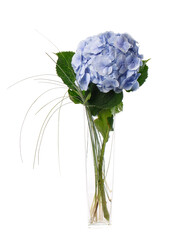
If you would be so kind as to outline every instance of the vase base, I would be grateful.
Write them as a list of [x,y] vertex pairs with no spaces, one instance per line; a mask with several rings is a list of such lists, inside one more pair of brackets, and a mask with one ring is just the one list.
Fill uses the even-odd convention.
[[89,221],[88,226],[90,228],[100,228],[104,227],[111,226],[111,223],[107,222],[98,222],[90,223]]

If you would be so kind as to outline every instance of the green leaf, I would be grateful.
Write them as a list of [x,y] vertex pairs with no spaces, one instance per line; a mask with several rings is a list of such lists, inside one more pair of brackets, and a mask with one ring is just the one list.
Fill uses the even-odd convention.
[[75,85],[75,81],[76,77],[73,69],[71,64],[72,58],[75,53],[73,52],[60,52],[56,54],[58,57],[57,63],[56,66],[56,70],[57,74],[70,89],[76,89]]
[[148,66],[146,64],[150,59],[146,60],[143,61],[143,65],[140,67],[139,72],[140,74],[141,72],[141,74],[138,79],[137,81],[139,82],[139,86],[143,85],[143,84],[147,78],[148,76]]
[[68,91],[69,97],[71,100],[72,101],[76,104],[84,103],[83,102],[81,98],[77,92],[77,91],[69,89]]
[[97,129],[102,135],[105,140],[107,137],[107,135],[109,131],[113,131],[113,116],[110,110],[106,109],[107,110],[103,110],[99,112],[98,117],[94,122]]
[[85,105],[86,103],[91,97],[91,92],[89,92],[86,97],[84,103]]
[[123,111],[123,102],[120,102],[119,104],[111,109],[112,114],[114,115],[122,111]]
[[87,90],[91,92],[91,97],[88,102],[92,115],[96,115],[103,109],[110,109],[116,106],[122,102],[123,97],[123,93],[115,93],[113,90],[107,93],[100,92],[100,91],[95,84],[91,84],[89,90]]

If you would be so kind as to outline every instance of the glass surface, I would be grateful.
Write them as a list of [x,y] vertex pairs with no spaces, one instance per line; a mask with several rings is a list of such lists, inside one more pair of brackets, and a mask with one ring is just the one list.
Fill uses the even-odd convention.
[[101,135],[97,132],[98,141],[92,139],[96,139],[96,136],[90,130],[92,129],[88,125],[88,121],[85,121],[86,157],[86,180],[87,186],[88,208],[88,222],[89,226],[96,226],[111,225],[111,215],[112,203],[113,191],[112,193],[113,185],[114,159],[114,131],[110,131],[108,140],[105,144]]

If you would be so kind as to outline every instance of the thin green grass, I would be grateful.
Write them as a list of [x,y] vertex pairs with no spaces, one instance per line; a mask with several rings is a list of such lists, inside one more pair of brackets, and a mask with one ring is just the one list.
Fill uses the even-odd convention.
[[20,131],[19,140],[19,141],[20,157],[22,162],[23,162],[22,151],[22,134],[24,125],[28,115],[33,107],[40,98],[47,93],[53,90],[58,89],[58,87],[53,87],[55,88],[51,88],[45,91],[36,98],[32,103],[26,112],[23,120],[22,123]]

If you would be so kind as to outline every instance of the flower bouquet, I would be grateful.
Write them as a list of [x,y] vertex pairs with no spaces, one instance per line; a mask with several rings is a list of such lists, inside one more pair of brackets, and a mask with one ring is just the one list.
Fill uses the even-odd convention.
[[87,171],[87,187],[89,202],[89,224],[111,224],[112,183],[109,178],[109,174],[113,169],[112,165],[113,159],[110,151],[114,148],[113,144],[114,122],[115,115],[123,110],[123,91],[129,92],[137,90],[145,81],[148,75],[148,71],[147,60],[143,60],[143,56],[139,54],[137,42],[128,34],[116,34],[112,32],[106,32],[104,33],[90,37],[85,40],[80,42],[75,53],[70,51],[68,52],[60,52],[56,53],[58,58],[56,62],[56,72],[63,82],[68,88],[68,95],[71,101],[76,104],[83,104],[85,111],[87,122],[88,135],[87,144],[87,165],[91,167]]
[[[90,161],[92,160],[94,174],[94,178],[88,179],[88,182],[92,180],[94,182],[88,184],[88,193],[90,196],[89,203],[89,224],[102,223],[110,224],[111,206],[111,199],[109,192],[111,193],[110,187],[107,182],[108,175],[108,171],[110,167],[110,161],[111,157],[105,158],[106,150],[110,153],[110,148],[107,150],[107,146],[111,140],[111,134],[114,130],[114,115],[123,110],[123,90],[129,92],[137,90],[146,80],[148,73],[147,61],[143,60],[143,56],[139,54],[137,42],[128,34],[116,34],[112,32],[106,32],[96,36],[90,37],[85,40],[80,42],[75,53],[73,52],[61,52],[57,53],[58,59],[56,65],[56,71],[58,75],[68,87],[69,98],[76,104],[84,104],[88,125],[92,155]],[[90,188],[92,184],[94,187],[94,191],[90,194]]]

